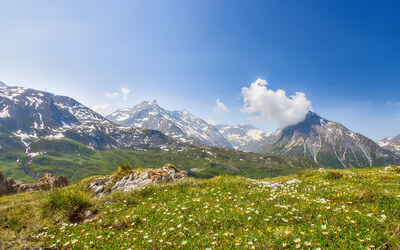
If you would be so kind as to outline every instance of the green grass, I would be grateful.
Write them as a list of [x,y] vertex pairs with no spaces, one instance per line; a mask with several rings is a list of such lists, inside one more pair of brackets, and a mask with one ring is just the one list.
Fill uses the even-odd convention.
[[[31,162],[24,152],[14,153],[0,158],[0,169],[6,177],[20,180],[33,181],[34,179],[21,169],[24,165],[40,177],[47,173],[66,176],[73,184],[93,175],[106,175],[114,172],[121,163],[128,163],[135,168],[160,168],[168,161],[180,169],[188,171],[189,176],[200,178],[211,178],[222,174],[237,175],[253,178],[262,178],[293,174],[300,170],[310,168],[318,168],[322,165],[300,158],[293,158],[274,156],[215,148],[191,147],[185,151],[165,151],[156,149],[144,151],[125,149],[104,150],[100,151],[90,149],[84,145],[70,139],[51,141],[41,140],[32,144],[31,149],[34,153],[37,149],[45,150],[47,154],[36,156]],[[19,156],[20,162],[15,161]]]
[[[294,178],[300,179],[301,183],[287,185],[279,189],[266,188],[243,177],[221,176],[205,180],[190,178],[173,184],[151,185],[139,191],[110,193],[100,199],[94,198],[90,190],[85,189],[87,179],[79,184],[58,191],[21,194],[0,198],[0,248],[4,246],[21,248],[29,246],[63,248],[122,248],[157,249],[165,247],[178,248],[219,248],[223,249],[262,248],[280,249],[285,248],[359,249],[376,248],[400,248],[400,173],[396,170],[374,169],[323,170],[304,170],[295,175],[273,178],[267,181],[284,183]],[[83,198],[86,209],[96,209],[96,215],[93,220],[85,223],[72,223],[67,215],[55,219],[43,212],[58,213],[65,205],[49,206],[49,201],[62,204],[76,203],[81,204]],[[75,193],[71,197],[68,192]]]

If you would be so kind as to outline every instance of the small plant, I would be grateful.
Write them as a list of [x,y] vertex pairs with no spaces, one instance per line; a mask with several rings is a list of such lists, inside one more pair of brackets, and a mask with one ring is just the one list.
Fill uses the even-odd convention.
[[327,171],[324,176],[325,179],[332,180],[339,179],[343,177],[343,173],[342,173],[338,171]]
[[173,164],[168,164],[170,163],[167,164],[163,167],[167,167],[172,168],[177,172],[180,172],[180,170],[176,168]]
[[56,217],[60,220],[64,220],[67,219],[72,222],[77,222],[83,219],[83,213],[89,208],[93,206],[91,199],[87,194],[80,190],[73,189],[65,190],[56,189],[50,192],[42,205],[43,213],[44,216],[52,216]]
[[127,163],[124,163],[119,166],[117,171],[113,174],[114,179],[121,179],[122,177],[127,175],[133,171],[133,169],[131,165]]

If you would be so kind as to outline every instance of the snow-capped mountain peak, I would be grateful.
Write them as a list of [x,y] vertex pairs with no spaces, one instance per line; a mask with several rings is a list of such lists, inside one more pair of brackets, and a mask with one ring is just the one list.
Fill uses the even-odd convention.
[[268,133],[262,130],[258,129],[251,125],[246,125],[241,124],[237,125],[218,125],[216,126],[222,135],[233,145],[235,149],[252,152],[263,152],[268,143],[274,136],[277,133],[275,132]]
[[9,87],[2,81],[0,81],[0,88],[7,87]]
[[377,142],[379,146],[380,145],[382,147],[392,151],[397,154],[400,155],[400,135],[396,135],[398,136],[387,137]]
[[169,140],[166,136],[157,131],[147,132],[140,129],[125,127],[114,123],[110,121],[73,99],[65,96],[60,96],[45,92],[36,90],[17,87],[7,87],[5,88],[0,88],[0,118],[1,128],[4,133],[18,138],[26,148],[26,153],[29,153],[29,146],[31,142],[43,139],[54,139],[69,138],[80,142],[92,148],[116,148],[155,147],[165,145]]
[[151,101],[145,101],[130,108],[126,108],[118,110],[107,117],[110,120],[125,126],[137,127],[145,129],[151,129],[158,130],[169,136],[184,142],[190,142],[203,145],[228,148],[232,148],[232,146],[219,132],[216,128],[202,119],[196,117],[187,110],[177,111],[168,111],[159,106],[157,102],[155,100]]
[[310,159],[327,166],[340,167],[358,167],[373,166],[385,164],[393,164],[399,162],[400,159],[390,151],[381,147],[368,138],[358,133],[355,133],[348,129],[340,123],[329,121],[310,111],[303,122],[284,128],[277,136],[275,141],[266,147],[266,153],[287,156],[302,157]]

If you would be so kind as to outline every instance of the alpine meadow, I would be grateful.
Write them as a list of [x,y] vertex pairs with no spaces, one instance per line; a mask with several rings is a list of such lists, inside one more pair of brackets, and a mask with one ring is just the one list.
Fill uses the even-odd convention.
[[0,100],[0,249],[339,249],[400,249],[400,24],[400,3],[396,1],[283,1],[274,0],[236,1],[218,0],[190,1],[132,0],[70,2],[42,0],[0,1]]

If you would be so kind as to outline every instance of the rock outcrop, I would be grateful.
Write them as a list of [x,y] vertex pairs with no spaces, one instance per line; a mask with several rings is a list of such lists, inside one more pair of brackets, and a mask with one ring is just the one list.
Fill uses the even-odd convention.
[[55,176],[51,174],[46,173],[43,178],[38,181],[40,182],[34,183],[27,183],[11,179],[6,179],[0,170],[0,196],[30,191],[47,190],[64,187],[69,185],[69,182],[66,177],[62,176]]
[[133,171],[128,174],[120,179],[116,181],[111,178],[113,177],[100,177],[95,179],[91,182],[89,187],[99,196],[103,196],[105,193],[110,192],[117,190],[124,191],[129,191],[139,189],[143,187],[148,184],[155,183],[161,183],[174,182],[178,180],[183,179],[187,177],[187,171],[180,171],[172,165],[168,164],[160,169],[153,169],[142,172]]

